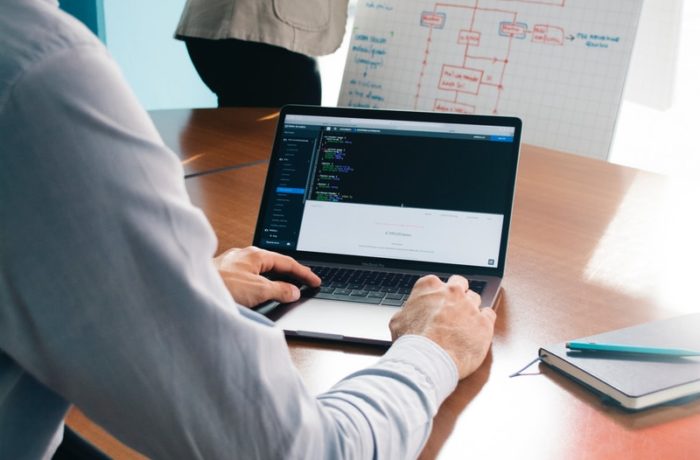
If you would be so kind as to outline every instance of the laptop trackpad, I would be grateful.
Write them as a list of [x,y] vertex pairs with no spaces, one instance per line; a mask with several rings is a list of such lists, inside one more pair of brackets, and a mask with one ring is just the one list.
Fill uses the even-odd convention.
[[289,310],[276,321],[277,326],[288,332],[304,336],[341,340],[379,342],[391,343],[391,337],[388,325],[391,318],[400,308],[394,307],[318,299],[311,298],[303,301]]

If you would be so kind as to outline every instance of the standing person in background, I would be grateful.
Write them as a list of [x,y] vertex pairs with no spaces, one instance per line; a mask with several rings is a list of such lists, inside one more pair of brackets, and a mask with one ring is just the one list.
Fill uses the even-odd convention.
[[321,80],[315,56],[330,54],[340,46],[345,30],[348,0],[188,0],[176,31],[176,38],[184,40],[192,62],[203,81],[218,96],[218,106],[254,106],[277,107],[291,103],[321,105]]

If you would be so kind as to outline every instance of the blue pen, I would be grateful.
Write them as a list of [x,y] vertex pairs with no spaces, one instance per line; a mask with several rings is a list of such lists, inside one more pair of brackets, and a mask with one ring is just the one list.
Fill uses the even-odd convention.
[[566,343],[566,347],[571,350],[598,352],[607,352],[628,353],[667,356],[681,357],[696,356],[700,356],[700,351],[682,349],[653,347],[637,346],[618,344],[572,341]]

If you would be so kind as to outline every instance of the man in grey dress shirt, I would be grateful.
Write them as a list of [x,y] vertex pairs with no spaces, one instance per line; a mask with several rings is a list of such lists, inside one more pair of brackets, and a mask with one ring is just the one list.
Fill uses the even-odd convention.
[[294,299],[299,293],[291,284],[266,282],[258,273],[270,269],[288,272],[313,285],[319,282],[313,273],[287,257],[253,248],[231,251],[213,261],[216,239],[202,212],[190,203],[177,157],[167,149],[102,45],[78,22],[59,11],[55,0],[3,0],[0,4],[0,459],[50,458],[62,438],[64,415],[72,403],[126,444],[153,458],[409,458],[418,455],[430,432],[432,416],[459,381],[480,366],[491,342],[495,313],[478,309],[479,299],[462,277],[452,277],[446,284],[431,276],[420,280],[407,304],[391,323],[394,344],[377,363],[346,378],[316,398],[307,391],[290,358],[282,332],[246,307],[266,298]]

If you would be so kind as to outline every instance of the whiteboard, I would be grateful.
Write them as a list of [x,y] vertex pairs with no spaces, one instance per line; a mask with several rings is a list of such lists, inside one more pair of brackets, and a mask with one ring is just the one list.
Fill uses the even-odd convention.
[[423,0],[359,0],[338,103],[342,106],[378,108],[390,108],[476,114],[514,115],[523,119],[523,142],[592,157],[607,158],[613,134],[642,4],[641,0],[456,0],[443,3]]

